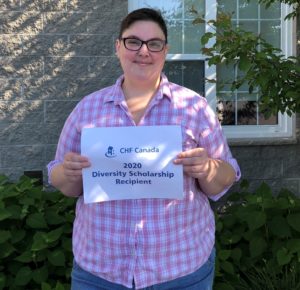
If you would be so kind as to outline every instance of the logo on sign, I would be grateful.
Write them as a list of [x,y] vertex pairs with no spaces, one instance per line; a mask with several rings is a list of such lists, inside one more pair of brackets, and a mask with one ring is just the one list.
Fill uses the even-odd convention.
[[109,146],[107,149],[107,152],[105,154],[106,157],[111,158],[116,157],[116,154],[115,154],[113,146]]

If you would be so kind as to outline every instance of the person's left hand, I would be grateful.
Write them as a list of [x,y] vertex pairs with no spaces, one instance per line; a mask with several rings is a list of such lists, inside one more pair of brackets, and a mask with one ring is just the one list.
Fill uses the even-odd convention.
[[204,148],[198,147],[200,148],[196,148],[192,149],[179,153],[174,161],[174,164],[179,164],[183,165],[183,169],[186,174],[192,177],[199,179],[205,178],[208,176],[210,165],[209,163],[210,159],[208,156],[207,152]]

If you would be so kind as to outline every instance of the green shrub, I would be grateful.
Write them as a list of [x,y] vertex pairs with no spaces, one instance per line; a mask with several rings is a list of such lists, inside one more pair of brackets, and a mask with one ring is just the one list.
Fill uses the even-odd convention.
[[6,176],[0,176],[0,258],[1,262],[0,267],[0,289],[26,289],[31,290],[40,289],[47,290],[54,289],[59,290],[70,289],[70,273],[72,265],[71,237],[75,203],[74,199],[66,198],[58,191],[52,192],[48,192],[40,186],[35,184],[36,180],[23,176],[18,182],[14,183],[10,182]]
[[[264,183],[253,193],[247,192],[247,183],[243,181],[241,191],[231,194],[223,205],[215,210],[216,222],[216,245],[217,251],[216,266],[215,289],[220,290],[264,289],[273,290],[287,289],[292,290],[300,289],[300,200],[290,192],[283,190],[277,197],[273,196],[270,188]],[[37,289],[48,290],[62,290],[70,289],[70,275],[73,257],[71,249],[71,237],[76,199],[66,198],[58,191],[50,192],[35,183],[36,180],[23,176],[18,182],[12,183],[4,176],[0,176],[0,289],[23,290],[33,290]]]
[[[216,211],[216,244],[217,252],[215,290],[244,289],[254,290],[265,289],[279,290],[286,289],[292,290],[300,289],[300,199],[287,190],[282,190],[278,196],[273,195],[270,188],[264,183],[253,193],[247,192],[248,184],[245,182],[242,183],[242,190],[229,196],[225,204]],[[282,285],[285,280],[286,286]],[[261,281],[261,287],[258,286]]]

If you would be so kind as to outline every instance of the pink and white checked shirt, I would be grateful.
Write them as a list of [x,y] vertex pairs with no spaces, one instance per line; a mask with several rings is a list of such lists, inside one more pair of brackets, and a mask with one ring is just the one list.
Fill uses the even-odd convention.
[[[185,175],[184,180],[184,200],[156,199],[143,199],[115,201],[89,204],[84,204],[82,196],[78,198],[76,209],[76,218],[74,222],[73,241],[74,258],[81,268],[109,281],[131,287],[134,278],[137,289],[167,281],[192,273],[205,263],[209,256],[214,245],[215,233],[214,216],[209,204],[207,196],[198,190],[194,179]],[[215,115],[207,103],[206,99],[188,89],[169,82],[163,74],[160,87],[156,95],[152,100],[138,126],[169,125],[182,125],[183,150],[199,147],[204,147],[208,152],[209,156],[224,160],[231,164],[236,172],[236,181],[241,176],[238,164],[232,156]],[[116,84],[93,93],[83,99],[76,107],[66,121],[59,140],[55,159],[48,164],[49,177],[52,168],[63,161],[64,155],[69,151],[80,152],[81,129],[87,126],[91,127],[136,126],[128,110],[121,87],[123,76],[117,80]],[[213,199],[215,200],[224,194],[225,190]]]

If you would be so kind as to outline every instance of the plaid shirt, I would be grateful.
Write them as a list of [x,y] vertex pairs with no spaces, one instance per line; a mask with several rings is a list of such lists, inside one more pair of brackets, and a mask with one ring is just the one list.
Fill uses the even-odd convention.
[[[137,289],[168,281],[192,273],[206,262],[214,245],[215,233],[214,216],[209,204],[207,196],[198,189],[193,178],[184,175],[184,200],[156,199],[143,199],[112,201],[88,204],[84,204],[82,196],[78,198],[76,209],[76,217],[74,222],[73,241],[74,258],[81,268],[111,282],[117,283],[132,288],[133,277]],[[233,166],[236,172],[236,181],[241,176],[238,164],[232,156],[219,124],[214,113],[207,103],[206,99],[188,89],[169,82],[163,74],[160,87],[147,109],[138,126],[169,125],[182,125],[183,151],[197,147],[205,147],[210,157],[224,160]],[[81,128],[90,127],[136,126],[128,110],[121,86],[123,76],[117,80],[116,84],[93,93],[83,99],[76,107],[67,119],[59,140],[55,159],[48,164],[49,177],[53,167],[62,162],[65,154],[70,151],[80,152]],[[227,189],[212,199],[216,200],[225,193]]]

